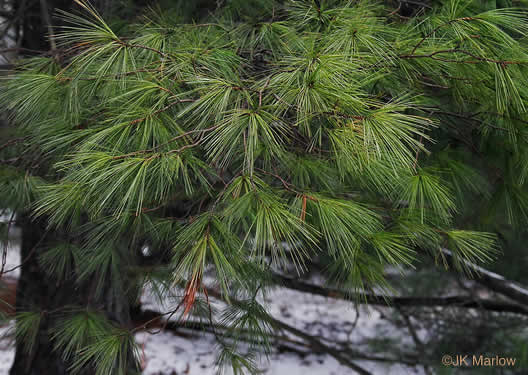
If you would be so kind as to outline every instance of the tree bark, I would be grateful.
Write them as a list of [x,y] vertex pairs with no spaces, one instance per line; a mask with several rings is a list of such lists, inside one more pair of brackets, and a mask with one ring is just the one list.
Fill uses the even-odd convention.
[[[57,33],[62,22],[55,16],[58,9],[66,11],[72,10],[75,6],[75,2],[71,0],[42,0],[38,1],[30,0],[17,0],[12,3],[14,8],[13,14],[15,18],[14,23],[18,29],[17,33],[21,39],[17,41],[19,46],[36,51],[47,51],[54,47],[49,38],[50,31]],[[102,14],[109,13],[113,0],[92,0],[91,2]]]
[[17,286],[16,299],[16,311],[39,311],[43,314],[36,343],[31,353],[25,352],[23,340],[17,340],[15,360],[9,375],[41,375],[48,374],[63,375],[67,374],[67,366],[58,353],[53,351],[53,345],[49,336],[50,321],[46,312],[62,306],[70,301],[68,294],[75,296],[72,292],[71,287],[64,286],[58,287],[40,267],[36,255],[43,250],[47,242],[44,236],[48,236],[42,224],[33,222],[26,218],[22,218],[21,260],[24,260]]
[[[67,234],[47,229],[44,222],[31,220],[27,216],[16,221],[21,223],[22,231],[21,256],[22,264],[16,294],[16,312],[28,311],[41,313],[41,317],[38,335],[32,350],[29,354],[25,349],[23,340],[16,339],[16,349],[15,360],[9,375],[67,375],[70,364],[63,359],[60,352],[53,350],[54,344],[51,338],[51,332],[57,316],[56,311],[60,311],[66,306],[93,306],[116,326],[128,329],[132,328],[129,299],[122,290],[109,283],[105,287],[99,298],[95,299],[90,293],[93,281],[80,285],[76,281],[75,275],[71,275],[60,282],[43,269],[38,260],[38,255],[47,250],[51,246],[68,238]],[[139,366],[132,353],[129,353],[130,362],[127,374],[138,373]],[[86,368],[80,374],[85,375],[95,374],[94,368]]]
[[68,10],[73,2],[66,0],[46,0],[47,10],[41,7],[42,2],[26,0],[14,1],[14,11],[15,17],[18,17],[16,24],[18,28],[18,34],[21,39],[17,44],[22,47],[37,51],[46,51],[50,49],[50,45],[48,37],[50,25],[46,24],[46,17],[42,17],[45,11],[50,20],[55,9],[61,9]]

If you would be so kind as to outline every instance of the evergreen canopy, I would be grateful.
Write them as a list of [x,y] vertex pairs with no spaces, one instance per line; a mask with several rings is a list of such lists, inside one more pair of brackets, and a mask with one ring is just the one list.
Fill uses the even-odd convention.
[[[236,371],[255,371],[254,354],[262,345],[250,345],[250,355],[242,354],[238,349],[239,334],[246,328],[264,345],[273,326],[256,297],[274,284],[273,272],[295,269],[298,273],[317,263],[329,279],[352,292],[390,286],[382,278],[385,266],[414,266],[416,251],[442,258],[441,247],[448,247],[460,261],[489,262],[496,256],[496,227],[525,223],[528,215],[526,81],[528,20],[525,10],[509,8],[485,10],[480,1],[452,0],[409,18],[376,1],[254,1],[231,1],[207,23],[182,24],[174,13],[150,14],[128,29],[125,36],[116,35],[89,3],[77,0],[81,13],[60,15],[69,22],[54,38],[60,48],[51,55],[27,59],[3,83],[2,100],[16,126],[8,136],[14,139],[2,149],[1,189],[2,205],[18,215],[27,214],[46,219],[50,229],[67,233],[37,257],[55,280],[74,279],[77,284],[94,283],[95,295],[109,288],[135,301],[142,286],[148,283],[164,295],[176,284],[185,287],[184,296],[175,302],[173,314],[201,313],[204,319],[222,319],[233,330],[230,340],[220,339],[219,364],[230,363]],[[133,342],[131,331],[99,312],[96,303],[54,311],[51,339],[75,372],[94,364],[98,374],[125,374]],[[203,281],[209,271],[231,307],[218,313],[209,304]],[[31,342],[41,315],[37,310],[19,313],[17,334]]]

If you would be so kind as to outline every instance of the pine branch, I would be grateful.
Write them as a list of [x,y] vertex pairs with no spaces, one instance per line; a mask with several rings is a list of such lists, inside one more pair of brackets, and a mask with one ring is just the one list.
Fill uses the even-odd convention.
[[7,147],[14,145],[18,143],[22,142],[28,138],[26,137],[23,137],[19,138],[15,138],[8,141],[2,145],[0,147],[0,151]]
[[[216,125],[210,128],[202,129],[196,129],[188,131],[171,139],[163,144],[157,146],[147,150],[141,150],[126,154],[113,157],[112,160],[118,160],[143,154],[150,153],[154,152],[162,147],[174,142],[177,140],[195,133],[201,133],[201,136],[206,133],[217,129],[220,125]],[[199,141],[194,143],[185,145],[180,148],[176,150],[171,150],[167,153],[178,153],[189,147],[193,147],[199,144]]]
[[125,47],[132,48],[137,48],[147,50],[155,53],[159,55],[163,58],[166,58],[170,56],[170,55],[154,48],[148,46],[135,44],[130,44],[120,40],[115,42],[117,43],[117,44]]
[[440,29],[442,28],[450,25],[457,22],[478,20],[480,18],[472,17],[461,17],[463,18],[459,18],[451,20],[450,20],[440,25],[426,35],[416,44],[411,52],[412,56],[418,48],[429,38],[433,35]]
[[325,344],[320,340],[316,337],[308,334],[296,328],[276,319],[272,319],[273,324],[284,330],[289,332],[307,341],[312,347],[316,351],[326,353],[330,355],[335,358],[338,362],[350,368],[356,372],[361,375],[373,375],[369,371],[349,360],[349,354],[345,351],[334,348],[329,346]]
[[[44,176],[37,182],[26,172],[15,182],[11,177],[14,168],[4,168],[0,189],[6,207],[22,207],[49,218],[52,227],[69,224],[90,257],[77,258],[67,249],[53,248],[38,257],[60,280],[70,276],[91,281],[94,289],[134,290],[133,285],[120,282],[125,274],[113,246],[125,238],[133,249],[149,246],[151,258],[168,267],[159,277],[168,283],[189,278],[196,282],[186,289],[185,311],[192,307],[206,268],[213,269],[226,299],[234,283],[252,296],[259,280],[269,280],[262,259],[303,267],[311,262],[317,248],[340,285],[351,285],[351,291],[309,284],[295,278],[275,275],[275,283],[300,292],[396,308],[479,309],[486,312],[528,315],[528,293],[521,287],[476,268],[475,261],[494,260],[494,234],[456,230],[457,214],[468,215],[465,203],[488,193],[489,185],[504,190],[508,219],[518,213],[528,218],[528,194],[524,190],[524,171],[512,191],[504,177],[525,161],[525,139],[521,122],[526,108],[523,82],[525,46],[521,37],[528,36],[524,11],[510,8],[477,13],[479,5],[465,7],[455,0],[434,7],[432,18],[421,9],[409,23],[392,22],[395,14],[410,10],[405,2],[393,13],[374,1],[346,2],[292,2],[275,22],[253,23],[242,13],[230,24],[173,25],[160,18],[135,27],[133,35],[118,36],[86,0],[74,0],[84,9],[84,15],[62,14],[68,24],[55,40],[66,49],[30,59],[7,77],[0,100],[27,147],[15,156],[10,137],[0,142],[6,156],[2,162]],[[384,285],[386,264],[413,265],[416,244],[437,244],[444,240],[453,251],[452,264],[476,273],[515,301],[492,300],[466,296],[385,296],[374,292],[363,295],[364,285]],[[256,329],[253,337],[265,344],[269,323],[265,309],[253,300],[226,308],[226,326]],[[331,343],[273,319],[277,328],[300,339],[308,349],[326,353],[362,374],[369,373],[349,360],[354,351],[343,343]],[[253,370],[253,360],[225,347],[223,362]],[[422,151],[429,154],[422,169],[417,167]],[[245,305],[248,320],[238,319]],[[141,266],[137,267],[137,280],[143,280]],[[35,163],[23,163],[31,152]],[[74,329],[62,338],[67,344]],[[106,345],[116,348],[109,336]],[[467,150],[474,149],[481,160]]]
[[[432,58],[432,59],[444,62],[462,63],[471,64],[476,64],[480,62],[486,62],[498,64],[504,67],[508,65],[523,64],[527,64],[527,62],[523,61],[498,60],[479,56],[472,53],[468,51],[456,48],[451,49],[439,50],[429,54],[419,55],[412,54],[408,55],[400,55],[399,57],[404,59],[421,58]],[[436,55],[443,54],[447,54],[449,53],[458,53],[473,57],[476,61],[467,60],[463,61],[436,57]]]

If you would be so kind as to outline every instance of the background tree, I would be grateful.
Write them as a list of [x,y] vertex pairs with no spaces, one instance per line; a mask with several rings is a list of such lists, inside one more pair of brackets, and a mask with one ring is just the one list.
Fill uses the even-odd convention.
[[[389,265],[409,268],[425,253],[465,271],[474,271],[472,264],[492,261],[496,251],[495,234],[516,233],[526,218],[524,164],[525,87],[522,83],[526,60],[526,16],[523,10],[486,8],[490,4],[453,0],[441,7],[431,3],[417,9],[401,3],[392,8],[370,2],[314,1],[271,2],[226,2],[205,24],[183,24],[169,12],[149,16],[136,26],[121,29],[128,37],[119,36],[88,3],[79,1],[83,16],[62,13],[67,25],[55,39],[57,50],[50,56],[27,59],[7,81],[3,99],[16,127],[10,127],[3,152],[4,206],[17,214],[17,223],[40,229],[21,245],[26,266],[33,264],[34,274],[20,290],[60,287],[60,292],[46,292],[42,301],[18,305],[17,334],[34,368],[14,364],[13,374],[42,373],[43,347],[52,348],[57,364],[53,372],[128,373],[137,367],[129,311],[146,281],[158,286],[163,295],[179,284],[185,293],[170,313],[195,314],[209,324],[221,316],[229,331],[219,337],[219,363],[254,371],[253,355],[265,348],[271,330],[279,328],[256,298],[279,281],[299,288],[307,286],[281,276],[280,272],[319,269],[331,285],[349,294],[391,290],[383,270]],[[231,304],[222,314],[209,306],[209,295],[225,299]],[[249,354],[238,351],[243,331],[255,339]],[[522,313],[523,306],[500,303],[494,309]],[[205,272],[214,274],[217,285],[203,285]],[[483,205],[478,216],[473,203],[491,198],[492,205]],[[36,286],[35,277],[50,281]],[[348,365],[360,372],[365,371],[349,361]]]

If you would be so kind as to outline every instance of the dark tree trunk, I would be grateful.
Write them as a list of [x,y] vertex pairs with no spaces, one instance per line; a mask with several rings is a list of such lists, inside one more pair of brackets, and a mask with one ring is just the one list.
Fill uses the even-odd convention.
[[45,312],[66,305],[74,294],[71,286],[57,285],[50,280],[48,275],[42,270],[37,260],[37,255],[41,253],[49,239],[43,238],[45,231],[41,224],[24,220],[22,227],[21,259],[26,261],[22,265],[17,287],[16,306],[16,311],[38,311],[43,314],[37,340],[31,353],[25,352],[23,342],[16,341],[16,351],[15,360],[9,375],[39,375],[50,374],[61,375],[66,374],[67,366],[57,353],[53,352],[53,346],[48,333],[50,322]]
[[[59,10],[69,11],[75,8],[75,4],[73,0],[13,0],[15,18],[17,16],[16,25],[18,28],[18,34],[21,39],[18,44],[22,47],[30,50],[39,51],[46,51],[50,50],[49,34],[51,29],[56,33],[61,25],[61,20],[56,17],[56,11]],[[115,0],[93,0],[89,2],[96,7],[102,14],[109,12],[111,7]],[[47,25],[49,21],[52,25]]]
[[[16,292],[16,312],[30,311],[42,313],[41,317],[38,336],[31,353],[26,352],[24,345],[24,340],[17,340],[15,360],[9,375],[68,375],[68,364],[61,357],[60,352],[54,352],[50,333],[57,315],[47,313],[60,310],[66,306],[90,306],[106,316],[114,325],[128,329],[132,328],[130,299],[123,290],[122,286],[128,286],[125,278],[120,285],[107,284],[97,300],[93,295],[93,280],[80,286],[76,281],[74,274],[60,282],[44,270],[38,260],[38,255],[47,250],[52,245],[67,239],[67,234],[47,229],[43,222],[33,221],[28,218],[19,218],[22,229],[21,258],[23,262]],[[138,373],[138,366],[131,352],[128,374]],[[91,367],[82,371],[82,375],[90,375],[96,373]]]
[[[69,10],[74,1],[69,0],[48,0],[44,1],[40,0],[22,0],[14,2],[14,6],[15,14],[20,18],[17,20],[18,34],[21,38],[19,45],[24,48],[39,51],[46,51],[50,49],[49,41],[47,37],[50,30],[47,24],[47,18],[51,19],[55,9]],[[46,5],[47,9],[43,9],[42,5]]]

